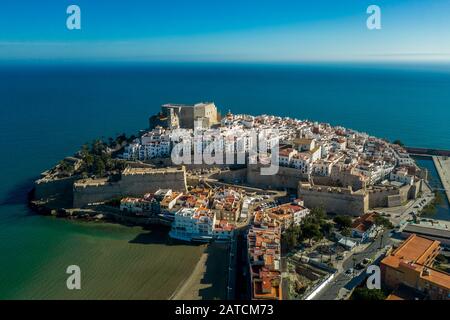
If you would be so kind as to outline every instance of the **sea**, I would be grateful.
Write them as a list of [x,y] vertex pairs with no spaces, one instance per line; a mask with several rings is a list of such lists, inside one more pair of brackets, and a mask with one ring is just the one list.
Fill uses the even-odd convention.
[[[351,64],[347,63],[297,64],[191,63],[109,63],[18,62],[0,62],[0,252],[0,299],[105,299],[167,299],[189,275],[202,253],[202,247],[178,244],[171,245],[164,230],[146,230],[110,224],[75,222],[35,215],[26,207],[26,195],[41,172],[55,164],[62,158],[76,152],[81,145],[99,137],[108,137],[123,133],[132,134],[148,127],[148,117],[159,111],[163,103],[193,103],[212,100],[222,113],[271,114],[318,121],[351,128],[390,140],[398,139],[408,146],[450,149],[450,64]],[[69,291],[66,287],[68,265],[79,265],[82,272],[82,290]],[[450,220],[449,204],[445,200],[435,217]],[[428,168],[435,182],[439,184],[434,166],[430,160],[420,160],[419,165]]]

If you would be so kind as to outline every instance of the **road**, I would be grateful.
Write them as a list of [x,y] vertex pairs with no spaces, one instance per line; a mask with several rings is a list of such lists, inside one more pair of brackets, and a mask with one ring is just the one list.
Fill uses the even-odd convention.
[[450,158],[446,157],[441,157],[433,156],[433,160],[442,184],[445,190],[446,195],[449,201],[450,201]]
[[350,255],[343,263],[343,269],[344,271],[336,275],[335,279],[318,294],[313,300],[335,300],[339,295],[339,291],[343,288],[350,290],[360,283],[364,278],[363,272],[365,272],[365,268],[362,272],[355,271],[359,273],[352,277],[346,274],[345,271],[355,266],[366,258],[373,258],[381,249],[393,243],[392,242],[389,229],[377,237],[375,241],[368,246],[364,251]]
[[411,212],[414,211],[420,215],[420,211],[434,199],[434,194],[431,192],[424,192],[422,196],[416,199],[411,201],[406,205],[398,207],[386,208],[382,208],[376,211],[384,212],[390,214],[389,219],[393,225],[397,226],[411,218],[412,218]]
[[235,290],[235,294],[234,299],[239,300],[247,300],[251,299],[251,290],[250,277],[248,263],[248,259],[246,239],[247,228],[242,228],[237,231],[236,242],[237,246],[236,249],[236,257]]

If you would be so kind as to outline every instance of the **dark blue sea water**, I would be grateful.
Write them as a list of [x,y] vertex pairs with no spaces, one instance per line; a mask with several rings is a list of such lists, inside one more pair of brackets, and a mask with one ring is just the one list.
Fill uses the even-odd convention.
[[[62,157],[73,154],[82,144],[100,136],[109,136],[124,132],[133,133],[147,126],[149,116],[158,111],[161,104],[169,102],[190,103],[213,100],[222,112],[259,114],[264,113],[322,121],[349,127],[391,140],[398,139],[411,146],[450,149],[450,67],[446,65],[349,65],[343,64],[295,65],[192,64],[98,65],[30,64],[26,65],[2,63],[0,67],[0,165],[1,171],[0,192],[0,286],[14,286],[16,294],[11,293],[12,287],[0,291],[0,297],[21,297],[21,292],[26,292],[25,296],[33,296],[31,279],[37,275],[30,271],[26,284],[23,276],[26,268],[45,270],[47,255],[39,252],[51,252],[55,258],[67,250],[64,243],[73,243],[74,227],[58,222],[58,235],[54,233],[56,222],[48,218],[34,216],[25,208],[25,196],[34,178],[42,171],[56,163]],[[84,242],[79,242],[79,248],[83,248]]]

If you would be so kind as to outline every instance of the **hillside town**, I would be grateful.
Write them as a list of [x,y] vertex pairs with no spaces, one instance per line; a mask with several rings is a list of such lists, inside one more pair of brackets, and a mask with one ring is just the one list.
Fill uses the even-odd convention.
[[[137,136],[107,143],[99,142],[66,159],[36,182],[32,206],[47,213],[69,217],[105,217],[113,221],[149,225],[162,225],[169,228],[168,237],[174,241],[193,243],[219,242],[228,245],[229,256],[228,297],[235,299],[349,299],[364,291],[363,285],[368,265],[375,264],[381,266],[383,289],[384,299],[406,299],[410,297],[428,299],[450,299],[449,255],[440,253],[440,247],[448,247],[450,236],[449,224],[437,221],[426,227],[420,213],[436,203],[436,195],[428,183],[427,170],[419,167],[400,142],[394,143],[350,129],[323,123],[268,115],[254,116],[228,113],[222,118],[214,103],[199,103],[194,105],[164,104],[159,113],[149,118],[149,128]],[[274,158],[279,169],[271,175],[262,175],[260,169],[273,164]],[[206,158],[195,159],[196,150],[207,151],[214,161],[208,163]],[[180,151],[185,162],[174,162],[174,154]],[[66,195],[65,206],[60,198],[55,202],[62,189]],[[264,150],[260,150],[262,135],[265,139]],[[249,290],[240,289],[243,283],[248,283]],[[395,270],[401,270],[402,277],[396,276]]]

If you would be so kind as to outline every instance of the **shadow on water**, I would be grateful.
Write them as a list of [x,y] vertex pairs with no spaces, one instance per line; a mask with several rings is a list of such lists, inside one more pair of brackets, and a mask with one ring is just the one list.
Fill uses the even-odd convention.
[[201,280],[201,284],[207,285],[207,287],[199,290],[199,296],[204,300],[213,300],[218,299],[223,300],[227,298],[227,288],[229,256],[229,249],[228,244],[220,243],[212,243],[206,248],[205,252],[207,255],[207,259],[205,265],[206,269],[202,279]]
[[29,178],[21,181],[13,186],[13,187],[6,191],[6,194],[2,197],[0,201],[0,205],[11,205],[26,204],[28,199],[29,192],[33,189],[34,181],[38,178],[36,177],[32,178]]
[[160,226],[150,226],[148,227],[144,227],[145,232],[139,234],[133,239],[129,241],[129,243],[136,244],[162,244],[170,246],[182,245],[185,246],[199,246],[203,244],[199,243],[192,243],[188,242],[180,241],[170,238],[168,234],[170,230],[170,227]]

